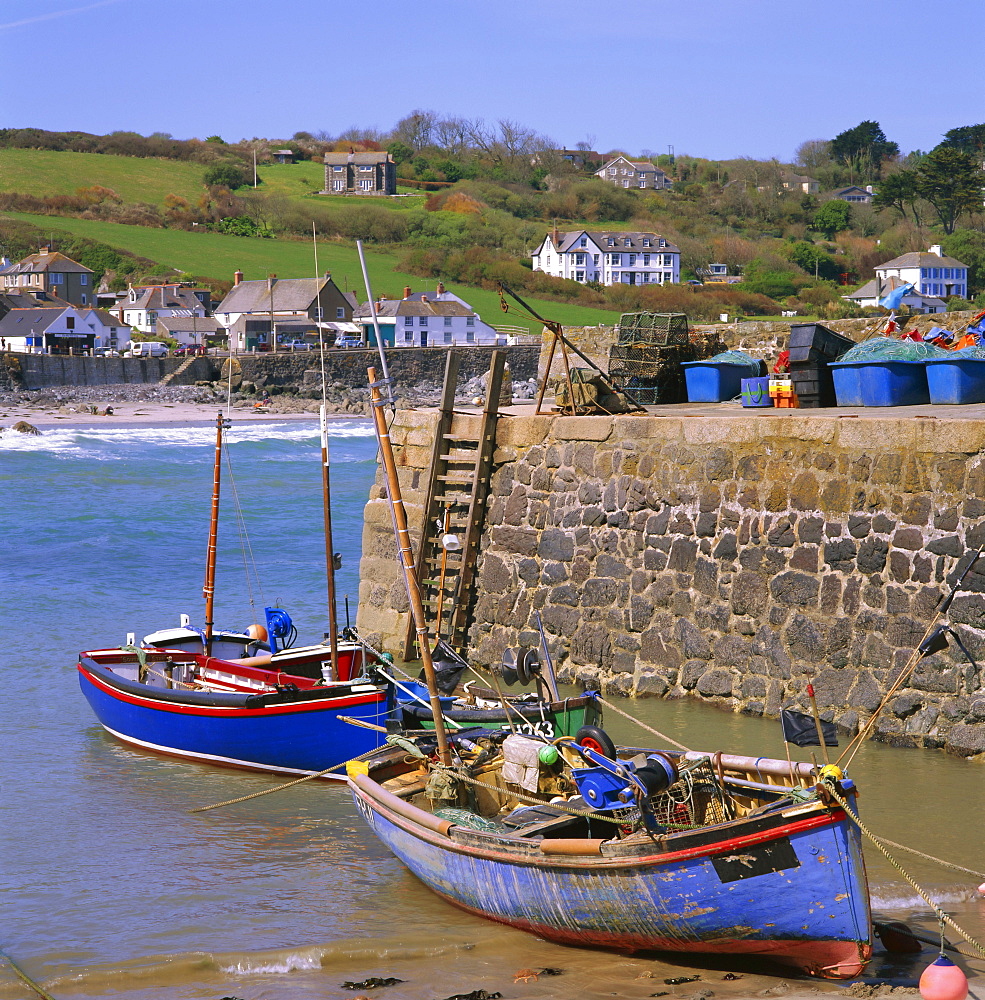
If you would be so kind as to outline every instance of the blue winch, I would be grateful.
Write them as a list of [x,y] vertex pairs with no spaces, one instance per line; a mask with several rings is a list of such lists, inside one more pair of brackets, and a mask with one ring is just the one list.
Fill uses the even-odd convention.
[[677,768],[671,760],[657,753],[646,757],[645,762],[627,761],[615,761],[585,747],[579,747],[579,752],[597,766],[572,769],[571,773],[579,792],[592,809],[602,812],[619,810],[635,804],[640,808],[647,826],[651,826],[652,814],[647,805],[649,799],[670,787],[678,778]]
[[289,614],[283,609],[271,607],[265,607],[264,609],[268,639],[272,655],[278,651],[278,639],[283,640],[280,645],[280,649],[285,649],[292,645],[297,633]]

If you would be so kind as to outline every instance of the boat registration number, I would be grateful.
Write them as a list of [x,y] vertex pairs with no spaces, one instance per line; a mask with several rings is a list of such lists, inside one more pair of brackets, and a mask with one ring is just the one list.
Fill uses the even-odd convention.
[[[544,737],[545,738],[554,738],[556,734],[553,723],[547,720],[541,720],[539,721],[527,721],[513,725],[513,730],[521,734]],[[500,727],[504,730],[508,730],[511,728],[508,724]]]

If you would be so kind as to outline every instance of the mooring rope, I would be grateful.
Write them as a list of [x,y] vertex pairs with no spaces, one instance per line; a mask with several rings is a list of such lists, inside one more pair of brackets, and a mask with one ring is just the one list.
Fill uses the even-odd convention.
[[838,793],[834,786],[834,780],[826,778],[821,780],[825,788],[844,810],[846,815],[886,858],[917,893],[930,907],[940,921],[948,925],[965,939],[968,944],[983,957],[985,957],[985,947],[959,925],[931,899],[929,895],[888,851],[882,840],[869,829],[852,810],[849,805]]
[[686,752],[690,749],[682,744],[636,718],[629,713],[617,707],[609,701],[598,695],[597,700],[607,708],[611,709],[620,715],[633,722],[644,730],[656,736],[677,748]]
[[55,1000],[55,998],[42,987],[25,972],[19,966],[9,955],[4,952],[0,952],[0,956],[7,962],[15,973],[28,987],[45,1000]]

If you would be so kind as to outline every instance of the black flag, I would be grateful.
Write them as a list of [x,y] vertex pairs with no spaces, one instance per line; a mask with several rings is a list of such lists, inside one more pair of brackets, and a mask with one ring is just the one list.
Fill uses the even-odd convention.
[[[804,747],[814,745],[821,745],[814,719],[810,716],[793,710],[782,710],[781,715],[781,723],[784,742],[793,744],[799,747]],[[838,747],[837,729],[834,723],[820,721],[820,727],[826,747]]]

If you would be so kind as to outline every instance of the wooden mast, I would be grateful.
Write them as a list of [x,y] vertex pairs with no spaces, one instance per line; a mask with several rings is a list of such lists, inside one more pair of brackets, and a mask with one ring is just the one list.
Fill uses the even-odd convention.
[[375,368],[369,368],[368,373],[372,396],[374,422],[388,487],[388,494],[397,536],[398,554],[410,603],[433,716],[440,761],[448,767],[452,764],[437,687],[421,592],[415,571],[415,565],[405,511],[383,405],[384,401],[378,387]]
[[206,656],[211,656],[213,628],[217,534],[220,491],[220,479],[224,420],[221,410],[217,416],[213,492],[207,553],[206,572],[203,593],[205,600],[205,622],[204,651]]
[[326,554],[327,589],[329,624],[329,634],[331,654],[331,677],[334,682],[339,679],[338,658],[338,634],[335,581],[335,560],[332,527],[328,427],[326,404],[323,401],[320,412],[321,448],[323,498],[324,530]]

